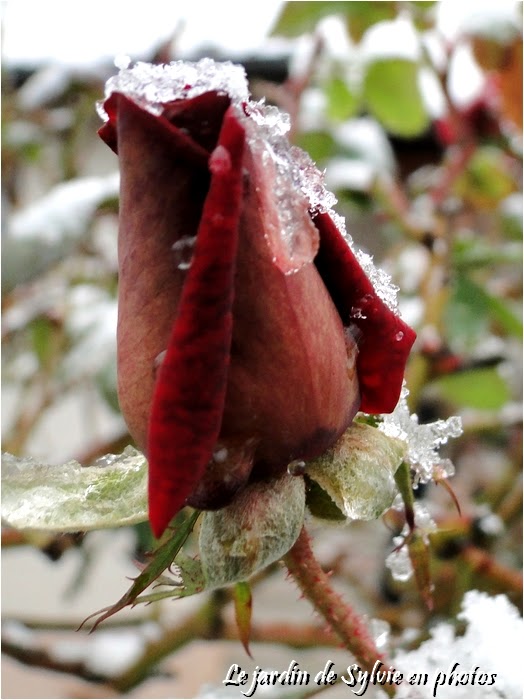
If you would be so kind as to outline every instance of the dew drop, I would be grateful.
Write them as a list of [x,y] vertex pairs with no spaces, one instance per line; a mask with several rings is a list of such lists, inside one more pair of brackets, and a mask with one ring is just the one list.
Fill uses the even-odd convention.
[[305,474],[306,468],[306,464],[303,460],[297,459],[290,462],[287,467],[287,472],[292,476],[301,476]]
[[172,249],[175,254],[178,269],[183,270],[189,269],[191,265],[194,247],[196,240],[196,236],[183,236],[172,245]]
[[403,331],[399,331],[395,336],[395,340],[397,341],[401,341],[404,337],[404,333]]
[[213,453],[213,460],[217,463],[223,463],[227,460],[228,456],[228,452],[227,448],[224,447],[217,450]]

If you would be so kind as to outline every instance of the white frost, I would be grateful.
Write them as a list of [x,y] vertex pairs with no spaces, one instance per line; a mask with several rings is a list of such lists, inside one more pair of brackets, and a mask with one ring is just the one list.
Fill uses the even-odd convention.
[[441,446],[447,443],[449,439],[459,437],[462,433],[462,420],[456,416],[426,424],[419,424],[417,414],[410,414],[406,398],[409,391],[404,387],[395,410],[390,414],[384,414],[378,427],[385,434],[405,441],[408,446],[406,460],[416,473],[416,482],[426,483],[434,478],[448,478],[454,474],[454,467],[450,460],[441,458],[438,451]]
[[[458,617],[468,624],[464,635],[458,637],[453,626],[447,623],[437,624],[431,631],[431,637],[414,651],[397,653],[394,659],[395,666],[409,678],[415,671],[429,673],[428,684],[413,686],[404,683],[398,687],[397,698],[433,698],[437,673],[446,674],[445,681],[437,685],[436,698],[520,698],[523,692],[521,656],[524,638],[524,625],[518,611],[503,594],[491,598],[488,594],[472,590],[466,593]],[[467,685],[455,681],[465,673],[471,674]],[[488,682],[479,683],[480,674],[489,674]],[[451,684],[450,675],[455,664],[457,664]],[[476,672],[476,679],[472,682],[472,672]],[[494,684],[488,684],[495,673]]]

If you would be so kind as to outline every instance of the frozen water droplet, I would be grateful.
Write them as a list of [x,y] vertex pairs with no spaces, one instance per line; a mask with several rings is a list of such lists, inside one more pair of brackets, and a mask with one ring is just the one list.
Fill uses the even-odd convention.
[[[396,549],[386,557],[385,565],[389,568],[394,579],[398,581],[406,581],[410,579],[413,573],[413,567],[409,555],[408,547],[404,544],[398,549]],[[398,546],[403,542],[404,538],[402,537],[395,537],[393,540],[394,544]]]
[[356,319],[366,319],[367,317],[364,313],[363,315],[362,309],[359,307],[352,307],[351,312],[351,318]]
[[227,448],[223,447],[224,448],[220,448],[213,453],[213,460],[217,463],[223,463],[227,460],[228,456],[228,452]]
[[172,249],[175,254],[178,269],[182,270],[186,270],[190,268],[195,244],[196,240],[196,236],[183,236],[172,245]]
[[376,647],[380,650],[384,648],[388,644],[391,629],[389,624],[385,621],[377,618],[372,618],[370,621],[370,630],[375,642]]
[[155,372],[159,369],[161,365],[164,360],[167,353],[167,350],[165,350],[161,352],[154,358],[153,364],[153,368]]
[[404,337],[404,332],[400,331],[395,335],[395,340],[400,342]]
[[305,473],[306,469],[306,464],[303,460],[297,459],[290,462],[287,467],[287,472],[292,476],[301,476]]

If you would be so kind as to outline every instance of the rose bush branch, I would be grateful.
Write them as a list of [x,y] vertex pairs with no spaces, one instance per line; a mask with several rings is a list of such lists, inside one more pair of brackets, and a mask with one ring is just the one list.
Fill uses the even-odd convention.
[[284,561],[291,575],[304,595],[313,605],[317,611],[339,637],[347,649],[352,653],[363,668],[371,672],[377,660],[384,660],[383,656],[378,650],[363,619],[333,589],[328,576],[323,570],[314,556],[311,546],[309,536],[304,527],[295,544],[285,557]]

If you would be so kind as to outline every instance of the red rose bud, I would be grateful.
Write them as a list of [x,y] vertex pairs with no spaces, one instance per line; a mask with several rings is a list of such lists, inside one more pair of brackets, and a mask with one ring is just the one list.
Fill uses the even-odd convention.
[[249,102],[242,68],[205,59],[197,64],[174,63],[169,66],[135,66],[110,80],[104,108],[107,120],[99,134],[119,156],[121,175],[119,258],[118,380],[120,405],[132,436],[149,458],[149,517],[155,535],[160,536],[176,512],[186,504],[211,510],[227,505],[248,482],[279,476],[293,460],[311,460],[329,449],[350,424],[359,409],[375,413],[391,412],[399,397],[406,360],[416,334],[383,302],[329,212],[334,199],[323,187],[321,175],[303,152],[289,146],[284,134],[288,125],[276,109]]

